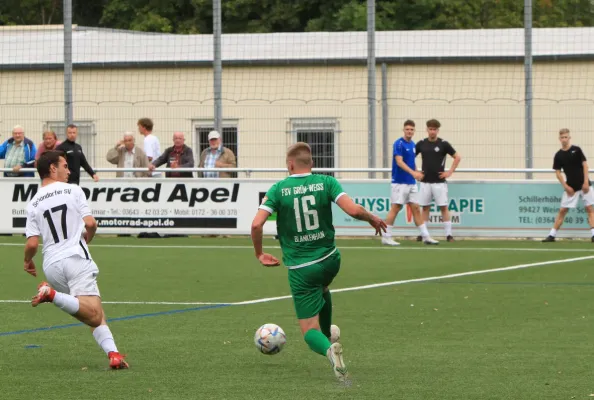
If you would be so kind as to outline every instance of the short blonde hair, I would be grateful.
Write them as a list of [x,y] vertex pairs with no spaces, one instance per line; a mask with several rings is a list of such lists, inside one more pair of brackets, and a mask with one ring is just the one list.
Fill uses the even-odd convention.
[[287,159],[292,159],[299,165],[308,167],[313,165],[312,153],[311,148],[307,143],[303,142],[297,142],[288,148],[287,153]]
[[570,130],[566,128],[562,128],[561,130],[560,128],[559,135],[568,134],[570,133]]

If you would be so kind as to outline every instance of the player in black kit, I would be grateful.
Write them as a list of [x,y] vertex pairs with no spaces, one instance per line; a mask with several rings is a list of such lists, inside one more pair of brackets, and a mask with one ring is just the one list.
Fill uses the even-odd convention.
[[[416,143],[416,155],[421,154],[422,158],[422,171],[424,175],[420,183],[419,198],[419,204],[423,209],[423,220],[426,224],[429,220],[431,203],[434,199],[436,206],[440,209],[444,225],[445,235],[448,242],[452,242],[453,240],[451,219],[448,207],[448,191],[446,179],[450,177],[456,169],[461,159],[460,154],[452,147],[450,143],[437,137],[441,125],[439,121],[434,118],[426,122],[428,137]],[[449,170],[445,171],[446,155],[450,155],[454,160]],[[418,236],[417,241],[423,240]]]
[[[559,131],[559,138],[562,148],[555,154],[553,166],[557,178],[563,187],[564,191],[562,196],[561,207],[555,221],[554,226],[551,230],[548,236],[542,242],[555,242],[557,232],[561,227],[570,208],[576,208],[579,199],[581,198],[588,216],[588,221],[591,231],[592,242],[594,242],[594,211],[593,207],[594,201],[594,196],[588,174],[588,164],[585,156],[580,147],[571,144],[570,130],[564,128]],[[562,170],[565,175],[565,179],[563,179]]]

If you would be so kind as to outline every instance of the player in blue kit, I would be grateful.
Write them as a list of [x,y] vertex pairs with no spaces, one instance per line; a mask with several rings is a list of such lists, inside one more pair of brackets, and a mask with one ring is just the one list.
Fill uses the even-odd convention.
[[415,144],[412,139],[415,133],[415,123],[411,119],[404,122],[403,136],[394,142],[393,151],[391,188],[391,207],[386,219],[387,231],[382,237],[382,244],[392,246],[397,246],[400,244],[392,239],[392,227],[397,216],[404,205],[409,204],[415,224],[419,229],[424,243],[430,245],[435,245],[440,243],[431,238],[422,217],[418,202],[418,189],[416,184],[417,180],[422,180],[424,174],[416,170],[415,158],[416,156]]

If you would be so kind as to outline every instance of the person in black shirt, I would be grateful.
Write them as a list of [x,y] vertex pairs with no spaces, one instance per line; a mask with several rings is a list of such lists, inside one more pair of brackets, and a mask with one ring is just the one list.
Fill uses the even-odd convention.
[[56,148],[66,153],[67,163],[70,170],[70,175],[67,183],[79,185],[80,179],[80,170],[81,166],[92,178],[96,183],[99,179],[99,178],[87,161],[81,146],[75,142],[77,137],[77,126],[72,124],[67,126],[67,139]]
[[[448,191],[446,179],[450,177],[456,169],[460,162],[461,157],[452,146],[450,143],[437,137],[441,125],[439,121],[435,119],[430,119],[426,124],[428,137],[416,143],[416,155],[422,154],[422,165],[423,179],[421,180],[419,194],[419,204],[423,210],[423,219],[426,224],[429,220],[431,201],[435,201],[436,206],[440,209],[444,225],[446,237],[448,242],[452,242],[453,240],[451,219],[448,207]],[[449,170],[445,172],[445,163],[447,154],[454,158],[454,160]],[[421,241],[420,237],[416,240]]]
[[[591,241],[594,242],[594,210],[592,206],[594,205],[594,196],[588,174],[589,167],[585,156],[580,147],[571,144],[571,140],[570,131],[565,128],[559,131],[559,138],[562,147],[554,156],[553,168],[559,181],[564,189],[562,197],[561,206],[553,227],[548,236],[542,242],[555,242],[557,232],[561,227],[570,208],[576,208],[579,199],[581,198],[588,216],[588,221],[591,231]],[[566,175],[564,180],[561,170]]]

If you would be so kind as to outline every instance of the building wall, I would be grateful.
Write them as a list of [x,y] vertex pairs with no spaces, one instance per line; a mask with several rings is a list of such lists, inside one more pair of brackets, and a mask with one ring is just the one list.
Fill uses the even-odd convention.
[[[294,140],[292,120],[297,119],[329,119],[337,122],[336,144],[337,167],[368,167],[367,72],[365,66],[279,66],[275,67],[225,67],[223,73],[223,113],[225,120],[238,126],[239,163],[241,167],[284,168],[284,150]],[[524,168],[524,73],[522,64],[471,64],[389,65],[388,70],[389,137],[387,147],[400,136],[403,120],[410,118],[417,122],[417,140],[425,135],[424,121],[435,117],[442,122],[441,135],[451,141],[464,158],[461,168]],[[171,144],[171,135],[175,130],[187,133],[186,143],[197,149],[198,143],[193,132],[198,121],[211,121],[213,114],[213,74],[210,68],[154,68],[134,69],[74,70],[74,117],[76,121],[88,121],[94,123],[94,167],[108,167],[104,154],[121,138],[123,131],[136,130],[136,119],[147,116],[155,121],[155,130],[163,149]],[[594,131],[592,127],[592,105],[594,101],[594,63],[580,62],[535,63],[534,74],[534,168],[550,168],[552,157],[558,147],[557,132],[562,127],[571,128],[575,142],[583,147],[587,155],[594,154]],[[4,140],[9,137],[14,124],[23,124],[30,139],[40,143],[45,122],[64,120],[62,71],[6,72],[0,72],[0,131]],[[382,167],[382,106],[377,102],[377,166]],[[377,70],[377,98],[382,98],[381,71]],[[523,178],[523,174],[494,174],[492,178]],[[459,174],[458,178],[485,178],[484,174]],[[360,177],[365,175],[349,173],[340,177]],[[271,177],[283,174],[257,175]],[[140,134],[136,143],[143,143]],[[538,177],[550,178],[550,173]]]

